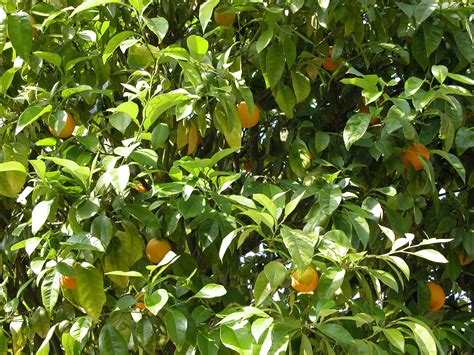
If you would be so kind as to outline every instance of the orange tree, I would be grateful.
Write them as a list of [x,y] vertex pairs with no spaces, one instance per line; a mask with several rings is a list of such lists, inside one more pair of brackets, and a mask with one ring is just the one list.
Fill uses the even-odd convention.
[[[473,258],[474,157],[472,8],[468,1],[282,0],[178,1],[164,0],[86,0],[24,1],[2,0],[0,10],[0,264],[0,353],[191,353],[214,354],[337,353],[391,353],[430,354],[469,351],[473,345]],[[215,19],[228,18],[220,27]],[[244,101],[246,110],[236,109]]]

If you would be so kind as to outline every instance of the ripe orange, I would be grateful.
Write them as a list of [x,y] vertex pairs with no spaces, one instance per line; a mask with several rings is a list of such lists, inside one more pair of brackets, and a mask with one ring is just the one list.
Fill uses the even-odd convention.
[[252,116],[250,118],[250,115],[247,104],[245,101],[241,101],[237,106],[238,113],[241,123],[242,128],[250,128],[255,126],[259,121],[260,115],[259,111],[258,106],[254,104],[254,111]]
[[298,270],[294,271],[291,275],[291,285],[296,291],[301,292],[310,292],[314,291],[317,287],[319,282],[319,277],[315,269],[309,267],[302,272]]
[[470,256],[466,254],[464,250],[461,250],[461,251],[458,255],[459,262],[461,266],[464,266],[469,264],[473,261],[472,258],[468,257]]
[[154,238],[147,243],[146,248],[146,254],[149,261],[155,264],[161,263],[160,262],[168,252],[172,250],[171,244],[166,240],[161,240]]
[[60,278],[60,284],[63,288],[71,290],[75,290],[77,287],[77,281],[75,277],[67,276],[62,275]]
[[435,311],[440,309],[444,306],[445,302],[445,293],[442,287],[436,283],[430,282],[427,285],[431,293],[429,306],[428,309],[430,311]]
[[48,127],[52,135],[58,138],[64,138],[62,139],[68,138],[71,136],[75,128],[76,124],[75,120],[73,116],[70,112],[67,112],[67,117],[66,122],[64,126],[60,132],[58,134],[52,127]]
[[330,46],[327,54],[322,64],[323,68],[330,72],[333,72],[339,67],[339,63],[333,61],[332,58],[332,46]]
[[135,294],[135,298],[138,298],[140,302],[135,303],[134,306],[139,309],[143,310],[147,308],[146,307],[144,303],[144,296],[139,296],[139,294]]
[[135,185],[134,188],[137,192],[142,193],[147,191],[147,188],[141,183],[139,183]]
[[236,16],[234,12],[229,12],[223,13],[220,11],[224,11],[229,7],[226,5],[221,5],[216,8],[214,12],[214,19],[217,25],[222,26],[232,26],[235,20]]
[[427,148],[422,144],[414,144],[406,149],[400,156],[402,161],[407,171],[410,167],[410,165],[417,171],[421,170],[423,167],[422,163],[419,157],[420,155],[428,160],[430,159],[430,154]]

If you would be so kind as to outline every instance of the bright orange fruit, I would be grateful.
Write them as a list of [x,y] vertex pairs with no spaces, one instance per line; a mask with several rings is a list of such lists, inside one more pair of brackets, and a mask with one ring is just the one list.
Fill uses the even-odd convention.
[[422,163],[419,157],[421,156],[429,160],[430,158],[430,154],[427,148],[422,144],[414,144],[406,149],[401,155],[402,162],[407,170],[412,166],[416,171],[420,171],[423,167]]
[[445,302],[445,293],[442,287],[439,285],[433,282],[428,282],[427,285],[430,291],[431,297],[430,295],[429,311],[435,311],[440,309],[444,306]]
[[296,291],[301,292],[310,292],[314,291],[317,287],[319,282],[319,277],[315,269],[309,266],[306,270],[302,271],[296,270],[291,275],[291,285]]
[[160,263],[167,253],[172,250],[171,244],[166,240],[162,240],[154,238],[147,243],[146,250],[146,254],[149,261],[155,264]]
[[68,138],[71,136],[75,128],[76,124],[75,120],[72,114],[73,113],[67,112],[67,117],[66,122],[64,126],[60,132],[58,134],[52,127],[48,127],[52,135],[58,138],[64,138],[62,139]]
[[258,106],[254,104],[254,108],[252,117],[250,115],[247,103],[245,101],[241,101],[237,106],[237,109],[238,113],[241,123],[242,128],[249,128],[253,127],[259,122],[260,114]]

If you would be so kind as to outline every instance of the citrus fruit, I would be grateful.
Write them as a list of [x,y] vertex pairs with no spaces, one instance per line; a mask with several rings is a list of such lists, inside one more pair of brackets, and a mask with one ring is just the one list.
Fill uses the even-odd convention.
[[166,240],[161,240],[154,238],[147,243],[146,250],[146,254],[149,261],[155,264],[158,264],[164,257],[168,252],[172,250],[171,244]]
[[421,170],[423,167],[422,163],[419,157],[421,156],[429,160],[430,154],[427,148],[422,144],[414,144],[406,149],[401,155],[401,159],[407,171],[411,166],[417,171]]
[[322,64],[323,68],[330,72],[334,72],[339,66],[339,63],[334,62],[332,59],[332,46],[330,46],[327,54]]
[[75,120],[73,116],[70,112],[67,112],[67,118],[65,123],[64,126],[58,134],[52,127],[48,127],[52,135],[58,138],[69,138],[72,134],[75,128],[76,124]]
[[227,5],[220,5],[222,6],[218,6],[214,12],[214,19],[217,25],[222,26],[232,26],[235,20],[236,16],[234,12],[230,12],[222,13],[224,11],[229,8],[228,7]]
[[75,277],[67,276],[62,275],[60,279],[60,284],[63,288],[71,290],[75,290],[77,287],[77,281]]
[[470,256],[466,254],[464,250],[462,250],[458,255],[458,257],[460,265],[464,266],[470,264],[472,262],[472,258],[468,257]]
[[306,270],[302,271],[296,270],[291,275],[291,285],[296,291],[301,292],[310,292],[314,291],[317,287],[319,282],[319,277],[315,269],[309,266]]
[[147,188],[141,183],[139,183],[135,185],[134,188],[137,192],[142,193],[147,191]]
[[144,303],[144,296],[140,296],[139,294],[135,294],[135,298],[142,302],[139,302],[135,303],[134,306],[134,307],[142,310],[146,309],[146,307]]
[[431,297],[430,295],[429,311],[435,311],[440,309],[444,306],[445,302],[445,296],[446,298],[444,291],[441,286],[435,283],[431,282],[430,281],[427,285],[430,291]]
[[237,106],[237,109],[238,113],[241,123],[242,128],[249,128],[253,127],[258,123],[260,116],[258,106],[254,105],[253,115],[251,117],[250,115],[247,103],[245,101],[241,101]]

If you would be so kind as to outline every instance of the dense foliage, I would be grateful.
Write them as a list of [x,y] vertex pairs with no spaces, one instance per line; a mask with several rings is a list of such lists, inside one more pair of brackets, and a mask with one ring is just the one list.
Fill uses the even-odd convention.
[[[468,1],[404,0],[269,0],[191,1],[175,0],[66,0],[24,1],[2,0],[0,11],[0,273],[0,354],[11,353],[199,353],[206,354],[349,353],[458,353],[471,350],[474,343],[473,305],[474,259],[474,195],[473,6]],[[243,100],[250,110],[241,123]]]

